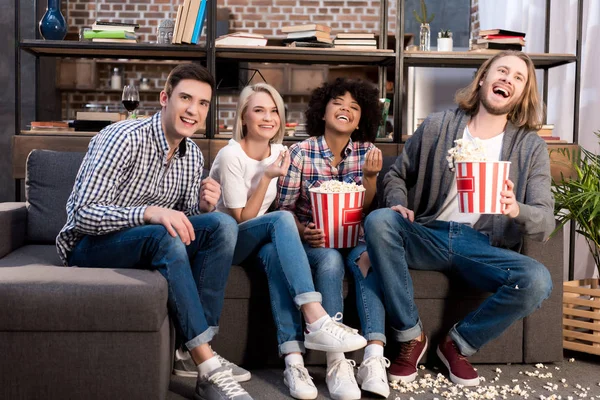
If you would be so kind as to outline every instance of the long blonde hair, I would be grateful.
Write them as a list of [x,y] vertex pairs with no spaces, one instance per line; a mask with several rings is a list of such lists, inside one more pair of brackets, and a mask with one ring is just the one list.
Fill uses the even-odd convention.
[[248,106],[251,96],[260,92],[268,93],[271,97],[276,105],[280,120],[280,126],[278,131],[275,136],[271,139],[271,143],[282,143],[285,132],[285,108],[283,100],[281,96],[275,88],[265,83],[257,83],[257,84],[246,86],[241,92],[239,96],[233,130],[233,139],[238,142],[246,136],[247,132],[242,120]]
[[466,87],[458,91],[455,96],[455,100],[460,108],[470,115],[476,114],[479,108],[481,102],[480,95],[480,83],[484,78],[493,62],[501,58],[508,56],[514,56],[519,58],[526,63],[528,74],[527,81],[524,88],[521,99],[508,114],[507,119],[518,127],[524,127],[528,129],[538,129],[543,122],[544,108],[539,96],[534,64],[528,55],[520,51],[514,51],[510,50],[498,53],[484,62],[477,72],[472,82]]

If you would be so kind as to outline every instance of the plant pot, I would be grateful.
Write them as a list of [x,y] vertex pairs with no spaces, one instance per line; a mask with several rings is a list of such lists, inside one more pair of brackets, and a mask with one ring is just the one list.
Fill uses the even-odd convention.
[[582,279],[584,280],[568,281],[563,283],[563,348],[599,355],[600,355],[600,279]]
[[452,51],[453,49],[453,40],[450,36],[450,38],[442,38],[438,37],[437,42],[437,51]]

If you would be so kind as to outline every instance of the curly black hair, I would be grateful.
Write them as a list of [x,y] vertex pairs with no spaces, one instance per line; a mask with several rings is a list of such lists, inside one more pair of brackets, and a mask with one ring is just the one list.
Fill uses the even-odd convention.
[[321,86],[313,90],[305,115],[308,134],[312,136],[320,136],[324,135],[325,129],[325,122],[323,119],[328,102],[333,98],[343,95],[348,92],[358,103],[361,109],[361,117],[357,129],[352,133],[351,138],[354,141],[367,142],[374,142],[377,135],[377,130],[381,120],[382,115],[378,89],[372,83],[358,79],[337,78],[334,83],[325,83]]

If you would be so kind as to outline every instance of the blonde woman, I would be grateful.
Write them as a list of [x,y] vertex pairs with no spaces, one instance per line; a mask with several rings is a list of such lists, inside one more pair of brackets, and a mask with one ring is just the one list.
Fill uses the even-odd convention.
[[[244,88],[240,94],[232,140],[217,154],[209,175],[222,185],[222,194],[216,209],[231,215],[239,224],[239,232],[233,260],[233,264],[258,263],[264,266],[269,284],[272,310],[276,327],[280,354],[285,356],[284,382],[289,387],[291,396],[300,399],[315,399],[318,391],[304,366],[302,355],[305,348],[324,351],[350,351],[364,347],[367,341],[354,330],[347,327],[329,316],[321,305],[322,297],[314,288],[310,266],[297,230],[293,215],[286,211],[266,212],[276,198],[277,178],[286,175],[290,162],[290,155],[282,144],[285,128],[284,101],[274,88],[266,84],[257,84]],[[301,315],[305,318],[307,329],[303,333]]]

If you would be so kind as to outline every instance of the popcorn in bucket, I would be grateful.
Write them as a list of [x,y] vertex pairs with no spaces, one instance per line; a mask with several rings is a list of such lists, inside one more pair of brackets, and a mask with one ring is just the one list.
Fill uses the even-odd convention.
[[314,187],[309,189],[312,208],[313,220],[317,228],[323,230],[325,237],[325,247],[330,248],[349,248],[357,245],[362,219],[362,209],[364,200],[365,190],[362,185],[331,180],[324,182],[318,187]]
[[460,213],[502,214],[503,206],[500,202],[501,197],[500,193],[505,187],[505,183],[509,176],[510,162],[502,161],[487,161],[483,144],[480,139],[476,138],[472,141],[461,139],[455,141],[456,146],[449,150],[447,160],[451,169],[456,169],[456,179]]

